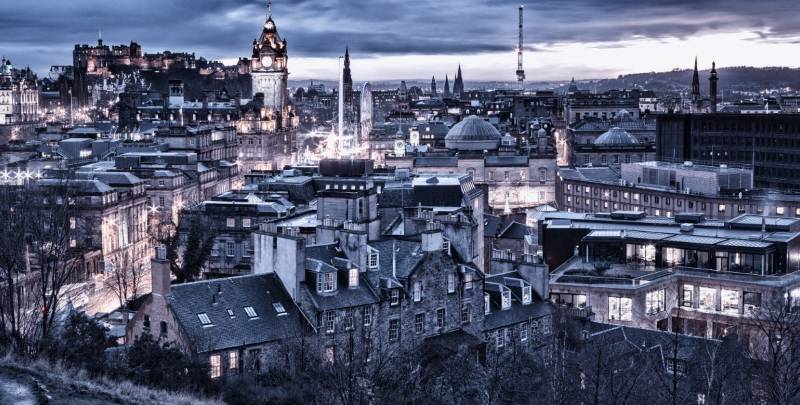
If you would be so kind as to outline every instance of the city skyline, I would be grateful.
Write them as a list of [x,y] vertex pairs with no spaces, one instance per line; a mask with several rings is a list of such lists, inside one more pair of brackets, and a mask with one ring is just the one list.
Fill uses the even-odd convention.
[[[691,68],[692,56],[699,55],[701,68],[707,68],[714,59],[718,66],[793,66],[792,51],[800,41],[800,24],[792,20],[789,1],[772,1],[755,5],[745,1],[722,2],[712,1],[691,2],[675,1],[655,6],[625,1],[610,4],[586,0],[563,4],[556,2],[525,2],[525,67],[529,81],[613,77],[619,74]],[[336,56],[350,46],[355,82],[452,76],[458,63],[462,64],[468,81],[514,80],[517,2],[429,2],[420,0],[368,2],[335,0],[313,1],[274,1],[274,19],[291,49],[289,67],[292,79],[336,80]],[[100,31],[106,44],[139,42],[148,53],[164,50],[186,51],[233,65],[239,57],[249,57],[248,48],[266,12],[266,2],[249,0],[144,2],[122,1],[100,7],[98,1],[81,0],[68,3],[44,1],[33,4],[8,4],[0,22],[0,52],[18,64],[43,73],[53,64],[70,64],[73,44],[94,42]],[[409,13],[416,8],[426,13]]]

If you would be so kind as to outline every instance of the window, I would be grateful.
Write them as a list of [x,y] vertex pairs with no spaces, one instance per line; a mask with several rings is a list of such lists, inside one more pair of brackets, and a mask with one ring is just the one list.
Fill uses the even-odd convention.
[[425,320],[425,313],[419,313],[415,315],[415,331],[418,335],[424,332]]
[[444,308],[441,308],[437,309],[436,314],[437,320],[436,318],[438,328],[444,328],[445,326],[445,310]]
[[528,339],[528,323],[523,321],[520,325],[520,329],[519,334],[521,343],[522,342],[526,342]]
[[499,350],[500,349],[504,347],[505,339],[505,332],[503,328],[497,330],[495,337],[496,342],[496,346]]
[[464,276],[464,290],[468,290],[473,288],[473,274],[471,273],[465,273]]
[[349,287],[352,288],[357,287],[359,283],[359,273],[357,268],[354,268],[349,270]]
[[281,302],[276,302],[272,304],[278,315],[279,316],[285,315],[287,314],[285,309]]
[[648,292],[646,295],[646,314],[654,314],[666,310],[665,291],[664,289]]
[[210,362],[210,372],[211,378],[219,378],[221,375],[221,359],[219,355],[212,355],[209,360]]
[[226,222],[226,226],[230,228],[231,227],[235,227],[235,218],[229,217],[231,218],[227,218]]
[[506,289],[502,291],[501,296],[501,306],[503,310],[510,308],[511,304],[511,293],[509,289]]
[[704,287],[699,287],[699,308],[703,310],[713,311],[716,310],[716,289],[712,288]]
[[245,228],[250,228],[252,224],[252,222],[251,218],[243,218],[242,221],[242,226]]
[[334,333],[335,329],[335,311],[327,311],[324,313],[324,317],[325,327],[326,333]]
[[471,305],[468,303],[462,303],[461,312],[461,322],[464,323],[469,323],[471,320]]
[[412,293],[414,303],[415,302],[420,302],[422,297],[422,286],[420,282],[416,280],[413,284],[413,288]]
[[628,321],[632,320],[632,299],[623,297],[614,297],[610,296],[608,299],[608,311],[609,320],[615,320]]
[[160,324],[160,335],[162,336],[166,336],[167,334],[167,327],[168,329],[167,322],[165,321],[161,321]]
[[245,257],[249,257],[251,256],[250,249],[250,245],[249,241],[243,241],[241,247],[242,245],[242,256]]
[[532,300],[532,292],[531,294],[532,287],[530,286],[524,286],[522,289],[522,301],[523,305],[531,304]]
[[399,304],[399,299],[400,293],[398,289],[392,289],[390,292],[390,306],[394,306]]
[[332,272],[328,273],[317,274],[317,292],[320,293],[335,291],[336,287],[336,281],[335,274]]
[[453,273],[448,273],[447,278],[447,292],[450,293],[454,293],[455,291],[455,274]]
[[206,327],[213,326],[211,321],[207,314],[208,313],[200,313],[197,315],[200,321],[202,326]]
[[449,240],[445,238],[443,238],[443,242],[442,249],[446,254],[450,255],[450,249],[451,245]]
[[251,306],[247,306],[243,308],[249,318],[253,319],[258,317],[258,315],[254,308]]
[[776,214],[779,215],[784,215],[785,213],[785,207],[784,207],[778,206],[780,207],[776,207]]
[[392,319],[389,321],[388,334],[389,341],[397,341],[399,338],[399,320],[397,319]]
[[484,295],[484,312],[485,314],[489,314],[490,312],[490,300],[489,295],[490,294],[486,293]]
[[346,330],[349,330],[354,329],[355,322],[354,321],[354,315],[355,311],[354,308],[349,308],[345,309],[345,314],[344,325]]
[[734,290],[721,289],[721,303],[722,311],[735,314],[739,312],[739,304],[740,300],[739,295],[739,291]]
[[333,364],[335,361],[335,346],[327,346],[325,350],[325,354],[324,359],[325,357],[325,362],[329,364]]
[[226,245],[226,254],[228,257],[232,257],[235,256],[235,243],[233,242],[227,242]]
[[680,306],[684,307],[693,308],[694,286],[689,284],[684,284],[682,288],[680,300]]
[[378,268],[379,258],[378,253],[376,252],[370,252],[368,260],[368,264],[369,268],[373,269]]
[[[148,315],[144,315],[143,320],[143,328],[149,330],[151,326],[150,316]],[[202,320],[201,318],[201,322],[202,324]],[[210,321],[209,322],[210,324]]]
[[756,292],[743,292],[743,299],[744,309],[746,313],[752,313],[756,311],[760,308],[761,304],[761,294]]
[[228,309],[227,308],[227,313],[230,318],[232,319],[236,317],[233,311],[234,310]]
[[371,324],[372,311],[372,307],[369,305],[362,307],[362,321],[364,326],[370,326]]
[[718,208],[718,212],[723,213],[726,211],[726,205],[724,204],[719,204]]
[[232,351],[230,352],[229,353],[229,369],[237,369],[238,367],[238,352],[236,351]]

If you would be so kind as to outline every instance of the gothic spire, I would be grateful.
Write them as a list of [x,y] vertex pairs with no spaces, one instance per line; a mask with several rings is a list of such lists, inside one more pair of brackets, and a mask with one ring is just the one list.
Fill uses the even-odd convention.
[[272,18],[272,0],[267,0],[267,18],[270,19]]

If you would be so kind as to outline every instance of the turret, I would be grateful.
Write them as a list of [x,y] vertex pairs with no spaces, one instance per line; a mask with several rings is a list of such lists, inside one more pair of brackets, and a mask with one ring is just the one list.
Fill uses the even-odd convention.
[[717,74],[715,67],[715,62],[712,62],[712,68],[710,72],[709,80],[710,98],[710,112],[715,113],[717,112],[717,83],[718,79]]

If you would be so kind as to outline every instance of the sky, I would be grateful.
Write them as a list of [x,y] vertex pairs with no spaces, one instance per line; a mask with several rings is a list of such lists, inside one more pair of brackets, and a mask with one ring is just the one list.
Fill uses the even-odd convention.
[[[620,74],[690,68],[697,54],[701,68],[708,68],[714,59],[718,66],[799,66],[800,20],[797,16],[797,0],[553,0],[518,1],[503,0],[273,0],[273,16],[281,35],[288,41],[290,79],[337,79],[337,57],[349,45],[354,82],[435,77],[442,82],[446,73],[451,79],[460,63],[466,81],[515,80],[518,4],[524,4],[525,69],[529,81],[540,81],[615,77]],[[0,52],[19,66],[30,66],[39,72],[46,72],[50,65],[71,64],[71,52],[75,43],[95,43],[99,30],[107,45],[136,41],[149,53],[165,50],[194,52],[199,56],[230,63],[250,55],[252,40],[259,34],[266,15],[266,0],[0,0]]]

